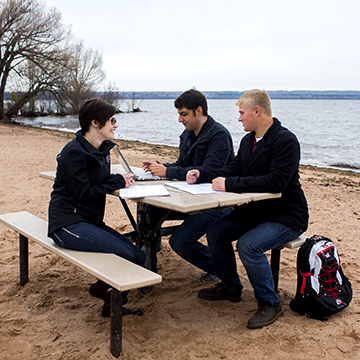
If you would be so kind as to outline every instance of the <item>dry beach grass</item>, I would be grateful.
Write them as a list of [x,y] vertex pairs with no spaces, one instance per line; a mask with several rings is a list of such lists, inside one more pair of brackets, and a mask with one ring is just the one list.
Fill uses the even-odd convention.
[[[244,283],[243,301],[239,303],[201,301],[196,294],[204,285],[199,280],[201,272],[178,257],[170,248],[165,238],[159,257],[159,271],[164,281],[143,299],[135,290],[129,294],[129,306],[142,308],[145,316],[125,316],[123,323],[123,359],[292,359],[339,358],[360,359],[360,278],[358,245],[360,237],[360,174],[307,167],[301,167],[301,182],[309,203],[310,223],[307,235],[320,234],[331,238],[338,247],[344,271],[352,283],[354,295],[349,308],[323,322],[298,316],[289,309],[289,302],[294,297],[296,284],[296,251],[283,249],[280,272],[279,295],[286,314],[269,327],[253,331],[246,327],[247,319],[256,311],[256,304],[251,287],[239,259],[238,269]],[[22,288],[19,283],[18,234],[0,224],[0,359],[87,359],[112,359],[109,349],[109,320],[101,317],[101,301],[90,296],[87,291],[94,278],[39,246],[30,243],[30,281]],[[52,182],[38,177],[39,172],[56,169],[56,155],[74,135],[9,125],[0,125],[0,214],[25,210],[47,220],[47,209]],[[176,149],[130,142],[118,141],[130,163],[139,166],[144,159],[170,160],[177,157]],[[131,226],[118,200],[112,196],[108,196],[105,222],[121,232],[131,231]],[[134,203],[130,202],[131,210],[135,212]]]

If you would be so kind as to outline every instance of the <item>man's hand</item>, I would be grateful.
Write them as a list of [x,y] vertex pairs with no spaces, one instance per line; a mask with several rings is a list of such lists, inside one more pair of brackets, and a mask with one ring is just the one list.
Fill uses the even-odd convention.
[[195,184],[197,181],[200,175],[200,171],[196,169],[195,169],[188,171],[186,176],[186,180],[188,184]]
[[166,167],[161,163],[157,160],[156,161],[156,162],[145,161],[141,164],[143,164],[143,168],[145,171],[146,172],[150,171],[152,175],[156,176],[165,177],[166,177]]
[[122,174],[123,177],[125,181],[125,188],[129,187],[130,186],[131,186],[134,181],[134,175],[131,173],[127,173],[129,174]]
[[225,184],[225,178],[223,177],[218,177],[214,179],[213,178],[212,185],[213,190],[218,191],[226,191]]
[[143,161],[142,163],[143,169],[146,171],[144,172],[149,172],[150,170],[151,163],[152,164],[156,164],[155,162],[147,161]]

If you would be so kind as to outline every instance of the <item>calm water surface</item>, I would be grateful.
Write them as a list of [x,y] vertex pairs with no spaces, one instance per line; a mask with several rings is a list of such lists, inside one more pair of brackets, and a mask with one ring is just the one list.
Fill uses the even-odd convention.
[[[302,155],[301,163],[323,167],[350,168],[360,172],[360,141],[356,138],[360,131],[360,100],[272,100],[273,116],[278,118],[284,126],[296,134],[301,145]],[[116,115],[119,126],[115,138],[127,140],[137,140],[148,143],[175,146],[179,145],[179,136],[184,129],[183,125],[178,123],[177,112],[173,105],[174,100],[143,100],[139,106],[144,112],[136,113],[121,113]],[[236,100],[208,100],[209,113],[216,120],[228,128],[232,135],[235,151],[237,152],[240,140],[245,134],[242,126],[238,121],[238,109],[235,105]],[[34,119],[18,118],[17,122],[33,126],[75,132],[79,127],[77,117],[52,117],[48,116]]]

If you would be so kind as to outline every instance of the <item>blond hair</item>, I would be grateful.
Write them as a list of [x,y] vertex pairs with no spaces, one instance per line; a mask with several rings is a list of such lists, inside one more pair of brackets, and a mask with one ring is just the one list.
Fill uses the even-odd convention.
[[269,97],[266,91],[264,90],[253,89],[246,92],[242,95],[236,103],[237,104],[234,105],[239,106],[243,103],[250,110],[254,110],[255,106],[259,106],[266,115],[271,116],[272,116],[271,106],[271,102]]

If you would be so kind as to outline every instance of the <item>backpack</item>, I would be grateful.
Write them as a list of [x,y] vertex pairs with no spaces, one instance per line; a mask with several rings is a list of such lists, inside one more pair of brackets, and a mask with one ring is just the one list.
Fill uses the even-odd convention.
[[306,316],[322,320],[326,317],[336,313],[342,310],[348,306],[352,298],[352,290],[350,281],[344,274],[342,270],[340,261],[336,247],[332,241],[325,237],[316,235],[308,239],[299,249],[297,257],[297,285],[296,296],[290,303],[290,308],[294,311]]

